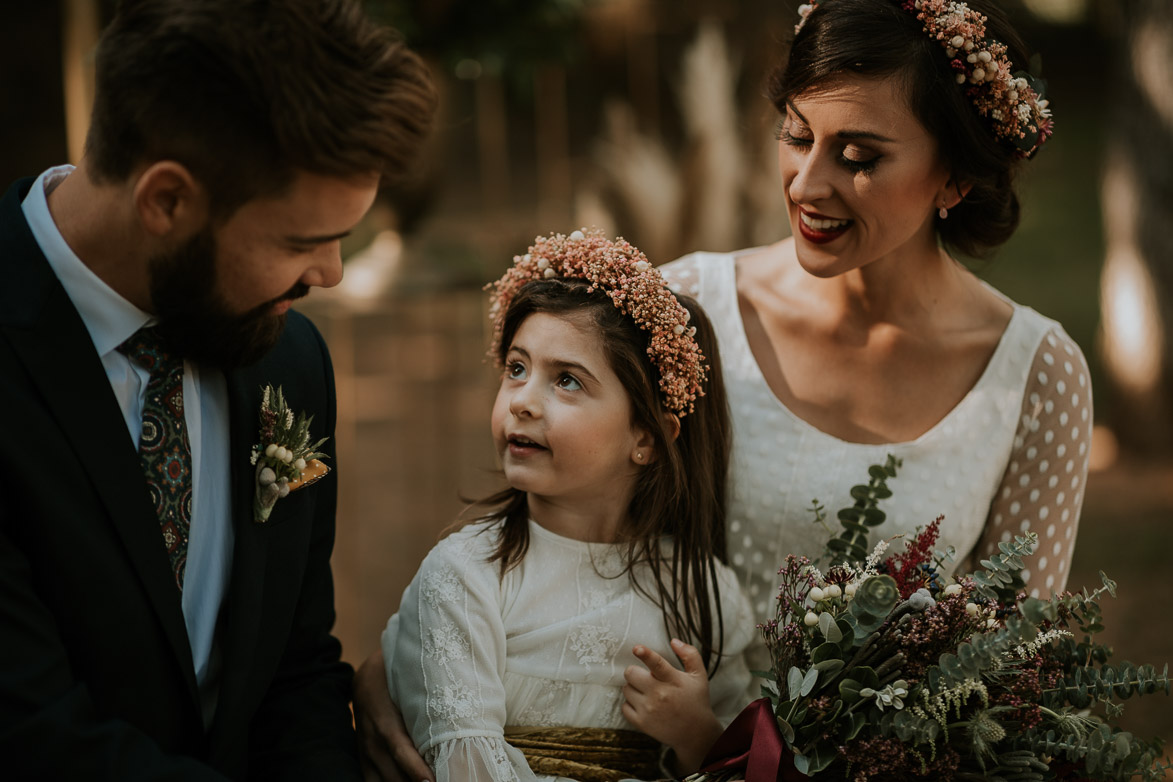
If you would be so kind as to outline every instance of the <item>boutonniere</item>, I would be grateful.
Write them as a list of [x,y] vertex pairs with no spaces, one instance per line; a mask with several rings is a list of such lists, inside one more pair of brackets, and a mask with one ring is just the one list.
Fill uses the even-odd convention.
[[317,450],[329,438],[323,438],[311,444],[309,432],[312,416],[306,417],[304,413],[294,414],[283,395],[281,387],[275,389],[269,384],[264,387],[260,415],[260,442],[252,448],[251,461],[255,468],[254,521],[259,524],[266,521],[278,499],[286,497],[290,492],[314,483],[329,472],[329,468],[320,460],[327,456]]

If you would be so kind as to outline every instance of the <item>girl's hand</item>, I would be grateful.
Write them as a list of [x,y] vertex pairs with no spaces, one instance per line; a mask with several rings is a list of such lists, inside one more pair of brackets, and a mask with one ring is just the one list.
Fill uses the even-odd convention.
[[699,653],[695,647],[673,638],[671,645],[684,667],[683,671],[678,670],[656,652],[644,646],[634,646],[633,653],[647,667],[629,666],[625,672],[623,715],[635,728],[673,749],[677,760],[677,772],[683,775],[697,770],[709,748],[723,731],[710,706],[708,677]]

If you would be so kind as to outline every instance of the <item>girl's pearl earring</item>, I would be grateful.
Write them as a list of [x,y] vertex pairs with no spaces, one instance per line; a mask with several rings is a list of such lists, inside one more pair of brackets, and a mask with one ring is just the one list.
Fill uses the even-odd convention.
[[938,212],[938,216],[943,220],[948,217],[948,211],[946,207],[942,204],[939,208]]
[[637,452],[636,454],[636,458],[638,461],[642,461],[644,457],[643,453],[641,452]]

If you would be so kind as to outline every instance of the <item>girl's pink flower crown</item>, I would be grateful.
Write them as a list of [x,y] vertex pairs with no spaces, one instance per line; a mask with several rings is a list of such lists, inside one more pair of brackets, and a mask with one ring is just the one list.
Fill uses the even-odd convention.
[[545,279],[580,279],[590,283],[589,289],[605,292],[621,312],[631,317],[640,328],[651,332],[647,354],[660,375],[659,386],[665,407],[680,417],[692,412],[695,399],[704,395],[703,386],[708,369],[703,355],[694,338],[697,328],[688,325],[690,315],[668,288],[662,276],[639,250],[622,238],[611,241],[598,229],[536,238],[526,255],[514,256],[514,265],[497,281],[484,287],[490,291],[490,317],[493,327],[490,355],[499,360],[504,317],[514,297],[528,282]]
[[[900,6],[924,24],[924,33],[941,44],[949,60],[957,81],[982,117],[989,121],[995,138],[1010,143],[1021,158],[1030,158],[1053,133],[1053,123],[1047,100],[1042,97],[1042,84],[1025,72],[1012,72],[1012,63],[1006,55],[1007,47],[999,41],[986,39],[986,17],[958,0],[901,0]],[[799,6],[800,21],[794,30],[798,33],[817,2]]]

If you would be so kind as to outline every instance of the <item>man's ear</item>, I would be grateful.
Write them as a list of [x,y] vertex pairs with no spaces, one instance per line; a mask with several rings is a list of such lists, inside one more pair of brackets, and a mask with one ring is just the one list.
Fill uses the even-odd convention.
[[153,163],[139,174],[133,190],[133,199],[135,210],[144,229],[155,237],[177,236],[188,236],[206,224],[208,214],[206,193],[187,168],[178,162],[165,160]]

